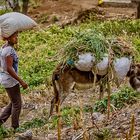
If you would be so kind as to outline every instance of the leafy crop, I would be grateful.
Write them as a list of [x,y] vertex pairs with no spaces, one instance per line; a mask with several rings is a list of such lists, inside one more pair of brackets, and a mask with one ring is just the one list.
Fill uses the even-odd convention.
[[2,139],[8,135],[8,131],[3,127],[1,125],[0,130],[0,139]]
[[[63,109],[62,107],[61,114],[62,118],[63,126],[68,126],[72,125],[73,121],[73,117],[77,117],[75,116],[80,115],[80,109],[77,107],[64,107]],[[57,117],[56,115],[52,117],[50,125],[50,128],[55,128],[57,126],[58,116]]]
[[[123,88],[119,91],[115,93],[112,94],[111,97],[110,96],[112,111],[115,107],[115,109],[120,109],[126,105],[130,104],[134,104],[137,100],[136,96],[137,98],[139,94],[135,91],[134,92],[131,88],[125,87]],[[107,108],[107,104],[108,100],[106,96],[103,100],[99,101],[96,102],[94,106],[94,111],[100,112],[104,113],[102,112],[106,112]]]
[[30,121],[27,121],[23,123],[20,127],[15,130],[18,132],[24,132],[26,130],[33,128],[37,128],[42,126],[46,124],[46,120],[45,119],[35,118]]
[[0,126],[0,140],[3,140],[4,138],[12,136],[14,134],[14,130],[12,128],[8,129],[2,126]]

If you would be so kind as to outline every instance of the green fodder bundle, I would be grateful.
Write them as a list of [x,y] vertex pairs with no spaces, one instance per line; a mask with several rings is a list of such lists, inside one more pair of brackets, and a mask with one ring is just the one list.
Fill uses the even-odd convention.
[[123,38],[119,37],[105,37],[103,33],[102,32],[98,32],[94,30],[86,30],[88,31],[78,32],[64,47],[64,51],[63,58],[65,59],[63,60],[68,62],[68,64],[73,64],[73,62],[77,60],[79,55],[84,53],[89,52],[93,54],[96,59],[96,63],[100,62],[105,55],[106,54],[110,54],[109,51],[112,50],[113,59],[114,58],[120,58],[125,56],[129,57],[134,55],[133,54],[134,51],[130,42],[125,41]]
[[109,46],[107,41],[103,34],[98,32],[98,33],[95,31],[89,30],[85,32],[78,32],[75,37],[73,37],[71,41],[66,44],[64,48],[65,49],[64,51],[64,55],[65,53],[64,57],[66,60],[70,60],[74,61],[78,59],[78,55],[81,54],[88,52],[90,52],[94,54],[96,59],[99,60],[100,60],[105,53],[108,53],[108,46]]

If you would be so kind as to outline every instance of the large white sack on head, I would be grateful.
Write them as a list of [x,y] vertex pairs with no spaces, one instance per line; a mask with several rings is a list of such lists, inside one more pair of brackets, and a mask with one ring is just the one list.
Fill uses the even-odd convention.
[[101,62],[100,60],[99,64],[98,62],[96,66],[97,70],[97,74],[99,75],[103,75],[107,74],[108,67],[109,61],[107,54],[105,57],[104,56]]
[[91,71],[93,67],[94,61],[95,63],[95,57],[90,53],[85,53],[80,55],[79,54],[79,59],[76,63],[75,61],[75,67],[81,71]]
[[11,13],[7,13],[0,16],[0,25],[3,21],[4,23],[4,19],[5,20],[8,18],[13,18],[17,21],[19,22],[17,23],[22,25],[20,26],[25,26],[23,27],[29,29],[27,28],[31,28],[37,25],[37,23],[32,19],[28,16],[21,13],[15,12],[9,12]]
[[[7,26],[9,25],[11,28],[14,20],[15,22],[13,26],[14,27],[16,23],[16,28],[10,30],[14,30],[16,31],[14,32],[18,31],[22,31],[25,30],[30,29],[37,25],[37,23],[29,17],[23,14],[16,12],[10,12],[12,13],[7,13],[3,15],[0,16],[0,25],[2,29],[3,31],[3,29],[5,30],[7,30],[3,28],[7,28],[11,29]],[[10,35],[11,34],[7,32],[7,33],[4,34]],[[10,37],[8,36],[2,36],[5,37]],[[9,21],[11,20],[12,22]],[[13,31],[9,31],[11,32]]]
[[114,68],[117,79],[118,77],[119,82],[121,82],[126,76],[130,68],[131,62],[132,61],[128,58],[124,57],[117,59],[114,61]]
[[1,36],[6,38],[10,36],[17,31],[18,31],[18,28],[17,23],[13,18],[9,18],[5,20],[1,25]]

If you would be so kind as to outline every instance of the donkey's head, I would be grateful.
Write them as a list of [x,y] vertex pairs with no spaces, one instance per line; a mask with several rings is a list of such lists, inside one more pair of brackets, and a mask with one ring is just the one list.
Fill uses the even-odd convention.
[[129,82],[133,89],[134,89],[139,92],[140,92],[140,64],[132,64],[128,73],[127,72],[127,76],[131,79],[129,79]]

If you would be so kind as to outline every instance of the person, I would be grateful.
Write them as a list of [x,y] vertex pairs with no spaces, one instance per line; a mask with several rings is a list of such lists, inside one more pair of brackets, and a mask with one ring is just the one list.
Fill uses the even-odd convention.
[[15,50],[18,42],[18,32],[13,33],[10,37],[6,38],[3,37],[3,38],[6,42],[7,43],[3,45],[1,49],[0,61],[1,63],[0,80],[1,85],[5,88],[7,93],[10,100],[10,103],[6,106],[4,110],[0,116],[0,125],[2,125],[11,115],[11,127],[15,129],[14,130],[18,128],[19,126],[19,118],[21,110],[22,103],[20,89],[20,84],[25,90],[28,86],[27,83],[22,80],[18,75],[18,58],[17,54]]

